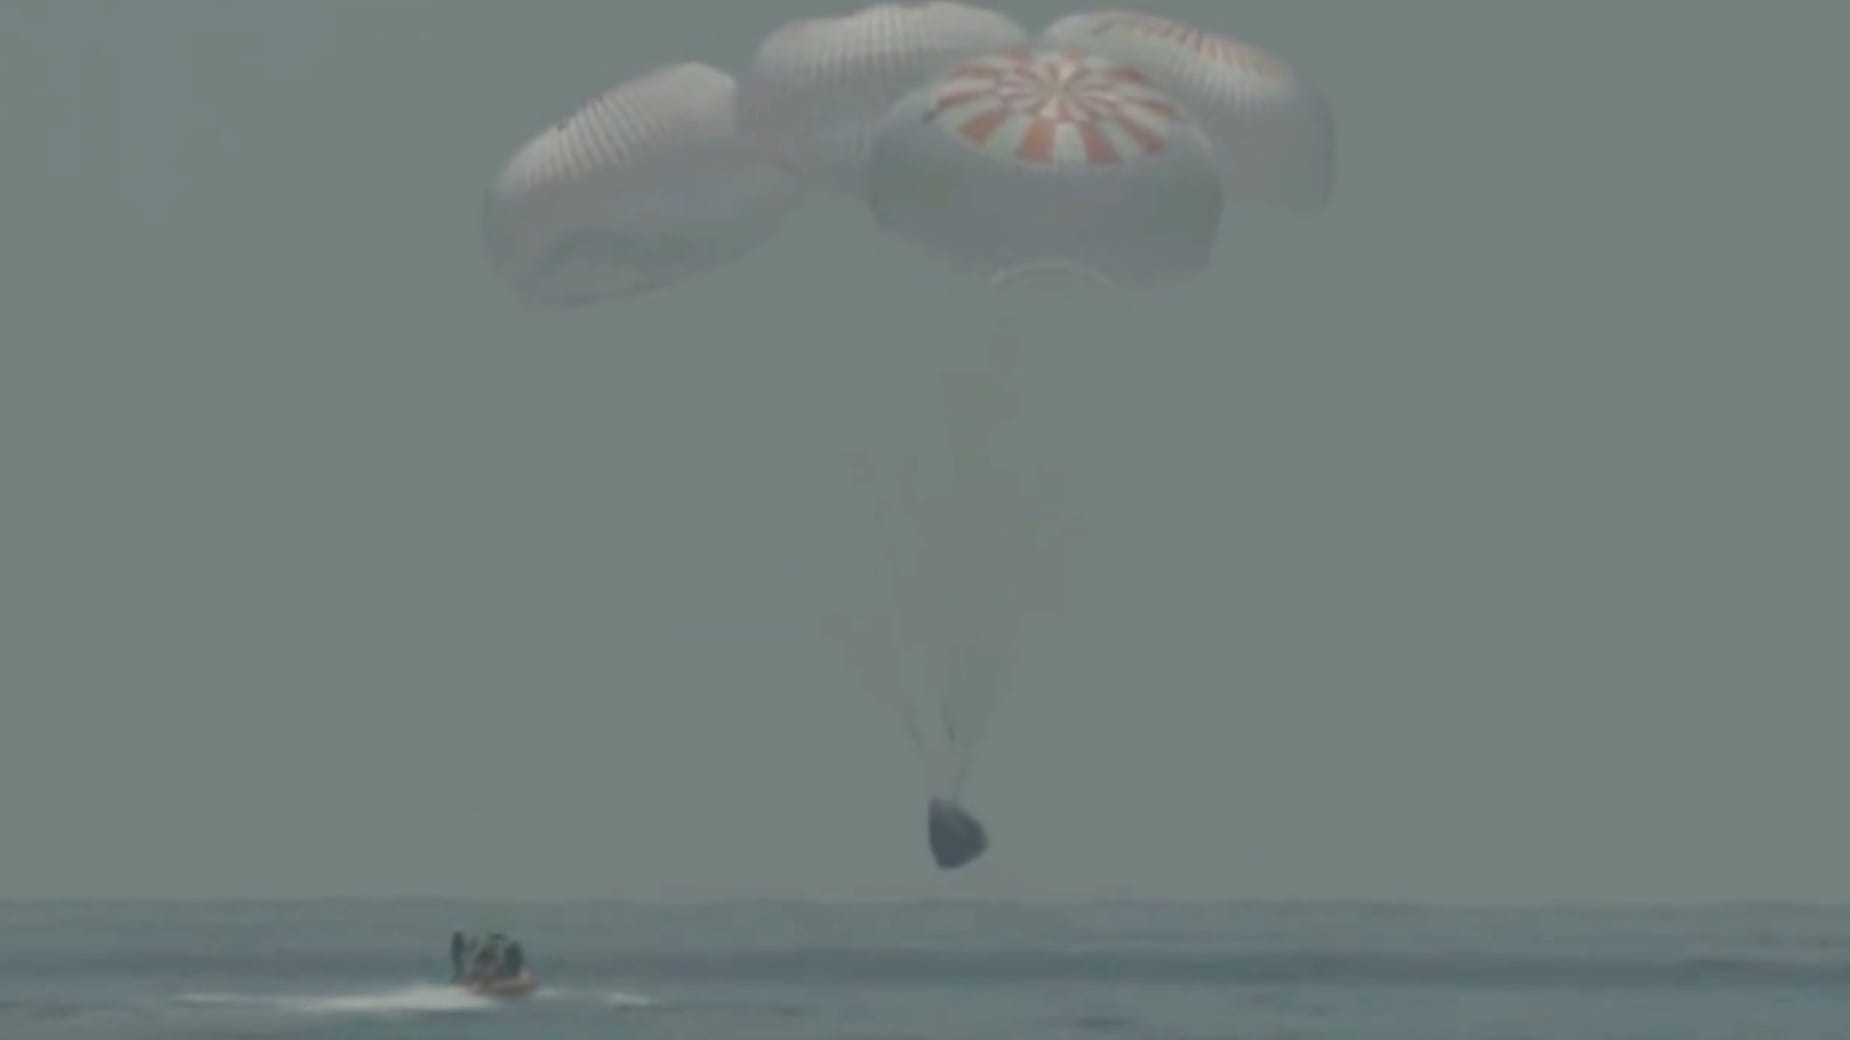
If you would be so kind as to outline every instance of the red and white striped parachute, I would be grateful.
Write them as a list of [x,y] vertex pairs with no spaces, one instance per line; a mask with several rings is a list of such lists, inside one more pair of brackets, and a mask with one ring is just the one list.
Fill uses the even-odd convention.
[[1022,26],[995,12],[951,0],[909,0],[874,4],[843,15],[798,20],[780,27],[762,42],[748,70],[739,78],[738,117],[740,129],[811,181],[858,196],[867,139],[876,123],[900,97],[965,59],[1025,44],[1030,36]]
[[1288,63],[1256,46],[1155,15],[1120,9],[1073,15],[1054,22],[1040,36],[1041,45],[1077,49],[1125,62],[1146,74],[1154,85],[1178,101],[1215,145],[1231,202],[1254,200],[1305,212],[1327,206],[1334,189],[1335,140],[1333,116],[1327,99]]
[[1016,321],[1038,311],[1028,295],[1013,292],[1042,271],[1075,272],[1124,288],[1182,279],[1203,270],[1212,258],[1224,195],[1210,144],[1176,104],[1132,67],[1100,56],[1023,47],[971,58],[900,98],[875,126],[866,169],[866,201],[881,228],[1008,289],[984,370],[947,381],[948,465],[928,484],[907,467],[896,502],[876,515],[894,591],[894,609],[848,631],[850,653],[870,692],[892,699],[930,772],[927,839],[937,865],[956,870],[985,854],[988,831],[964,805],[962,792],[990,717],[1015,683],[1023,639],[1033,616],[1058,607],[1061,563],[1057,486],[1002,462],[998,436],[1013,409],[1012,383],[1019,347]]
[[728,74],[704,64],[686,63],[659,69],[620,84],[524,144],[506,164],[490,190],[483,209],[483,231],[491,264],[522,304],[536,308],[587,304],[661,288],[737,260],[771,237],[798,196],[793,176],[751,149],[734,131],[735,83]]
[[1000,281],[1019,271],[1053,266],[1075,269],[1122,287],[1181,279],[1205,268],[1211,259],[1224,196],[1210,145],[1179,107],[1136,70],[1118,61],[1072,51],[1033,51],[1023,48],[974,59],[901,99],[878,124],[867,175],[868,202],[880,226],[925,247],[955,265]]

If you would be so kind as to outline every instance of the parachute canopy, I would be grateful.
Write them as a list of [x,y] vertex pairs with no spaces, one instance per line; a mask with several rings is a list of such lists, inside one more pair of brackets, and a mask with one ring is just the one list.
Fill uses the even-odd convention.
[[1131,10],[1112,10],[1068,16],[1051,24],[1038,39],[1042,46],[1071,48],[1121,61],[1142,71],[1157,88],[1177,100],[1213,143],[1231,201],[1253,200],[1306,213],[1328,205],[1334,190],[1335,138],[1333,116],[1327,99],[1289,64],[1259,47],[1162,17]]
[[1030,35],[1020,24],[989,10],[948,0],[879,3],[839,16],[803,19],[783,25],[763,41],[739,85],[738,116],[740,131],[773,149],[780,160],[807,179],[858,197],[867,140],[875,124],[900,97],[967,58],[1026,44]]
[[941,868],[949,870],[966,865],[982,855],[988,847],[987,831],[979,820],[956,803],[945,799],[933,798],[928,805],[927,831],[930,848],[935,862]]
[[574,306],[629,296],[667,286],[737,260],[771,237],[798,196],[794,178],[745,144],[734,132],[735,83],[726,73],[697,62],[654,70],[611,89],[520,147],[501,171],[484,204],[483,231],[490,262],[521,303],[533,308]]
[[1124,62],[1073,51],[1036,51],[1021,48],[969,60],[901,99],[878,124],[867,174],[868,204],[881,227],[926,248],[952,264],[999,282],[1018,271],[1057,266],[1077,269],[1115,285],[1130,286],[1178,279],[1201,271],[1211,260],[1224,196],[1209,144],[1175,103]]

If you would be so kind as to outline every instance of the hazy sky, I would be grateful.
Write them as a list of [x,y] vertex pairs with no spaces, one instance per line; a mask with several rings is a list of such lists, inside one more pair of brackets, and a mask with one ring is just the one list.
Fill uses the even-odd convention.
[[[677,290],[578,313],[522,314],[489,276],[477,212],[487,179],[524,137],[631,72],[690,58],[737,70],[766,31],[825,2],[13,0],[0,21],[0,896],[404,894],[523,896],[767,893],[1113,894],[1454,899],[1849,898],[1850,544],[1843,247],[1850,225],[1843,4],[1723,0],[1151,3],[1271,46],[1312,73],[1333,99],[1340,133],[1336,204],[1312,218],[1230,223],[1213,273],[1132,309],[1044,313],[1029,355],[1032,437],[1066,473],[1088,534],[1073,547],[1064,620],[1042,632],[984,744],[970,798],[997,838],[990,858],[962,875],[935,876],[924,853],[921,769],[818,631],[870,574],[839,454],[856,437],[905,437],[897,404],[988,325],[975,292],[884,241],[853,211],[805,214],[752,260]],[[1025,0],[999,6],[1038,27],[1067,7]]]

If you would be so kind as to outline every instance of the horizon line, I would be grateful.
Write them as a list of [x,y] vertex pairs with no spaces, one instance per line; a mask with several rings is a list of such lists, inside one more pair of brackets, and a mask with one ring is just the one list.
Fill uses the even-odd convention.
[[694,908],[737,906],[927,906],[931,905],[1008,906],[1047,908],[1150,907],[1253,909],[1349,909],[1394,912],[1604,911],[1653,912],[1744,910],[1850,911],[1850,898],[1691,897],[1672,899],[1621,896],[1443,900],[1409,897],[1298,896],[1294,897],[1173,895],[1159,896],[1117,894],[1022,896],[971,894],[785,894],[763,893],[713,894],[626,894],[538,896],[434,894],[326,894],[154,895],[44,894],[0,895],[0,907],[76,905],[254,906],[409,904],[485,905],[569,908],[634,906]]

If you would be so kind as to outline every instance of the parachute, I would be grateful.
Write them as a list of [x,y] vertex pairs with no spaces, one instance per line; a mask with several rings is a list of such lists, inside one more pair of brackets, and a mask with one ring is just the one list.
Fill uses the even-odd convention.
[[1334,192],[1335,135],[1332,108],[1321,92],[1288,63],[1256,46],[1165,18],[1128,9],[1065,16],[1052,24],[1039,37],[1041,45],[1076,49],[1121,61],[1142,71],[1155,86],[1178,101],[1214,144],[1224,181],[1232,201],[1256,200],[1304,213],[1326,207]]
[[1000,438],[1016,408],[1016,360],[1042,286],[1131,289],[1183,282],[1210,267],[1226,207],[1252,199],[1306,211],[1326,205],[1333,189],[1334,127],[1327,101],[1287,64],[1255,47],[1132,10],[1062,17],[1036,38],[1006,16],[954,0],[898,0],[784,25],[764,39],[740,80],[699,62],[670,66],[621,84],[519,149],[483,204],[483,233],[494,269],[527,307],[565,307],[654,291],[739,260],[766,241],[812,186],[865,207],[878,229],[983,282],[1002,299],[986,369],[948,379],[944,397],[948,453],[939,467],[914,456],[887,470],[860,459],[855,479],[871,496],[891,601],[842,629],[849,662],[868,691],[893,705],[928,774],[926,842],[939,869],[958,870],[985,855],[991,839],[963,796],[985,728],[1014,681],[1029,620],[1059,608],[1064,533],[1060,487],[1050,469],[1006,464]]
[[522,304],[531,308],[571,307],[626,297],[672,285],[742,258],[772,236],[799,195],[794,178],[734,133],[735,83],[728,74],[701,63],[685,63],[651,71],[607,91],[519,148],[494,182],[483,207],[483,233],[491,264]]
[[803,19],[781,26],[763,41],[739,84],[738,123],[741,132],[773,150],[782,162],[806,180],[854,198],[861,194],[862,168],[871,129],[898,98],[963,59],[1027,43],[1027,30],[1001,14],[950,0],[880,3],[838,16]]
[[1073,51],[1031,51],[1024,48],[974,59],[901,99],[877,126],[867,173],[868,203],[879,225],[957,266],[999,283],[1020,272],[1056,265],[1077,270],[1112,285],[1129,287],[1176,280],[1200,272],[1212,257],[1224,197],[1209,143],[1173,102],[1127,64]]

